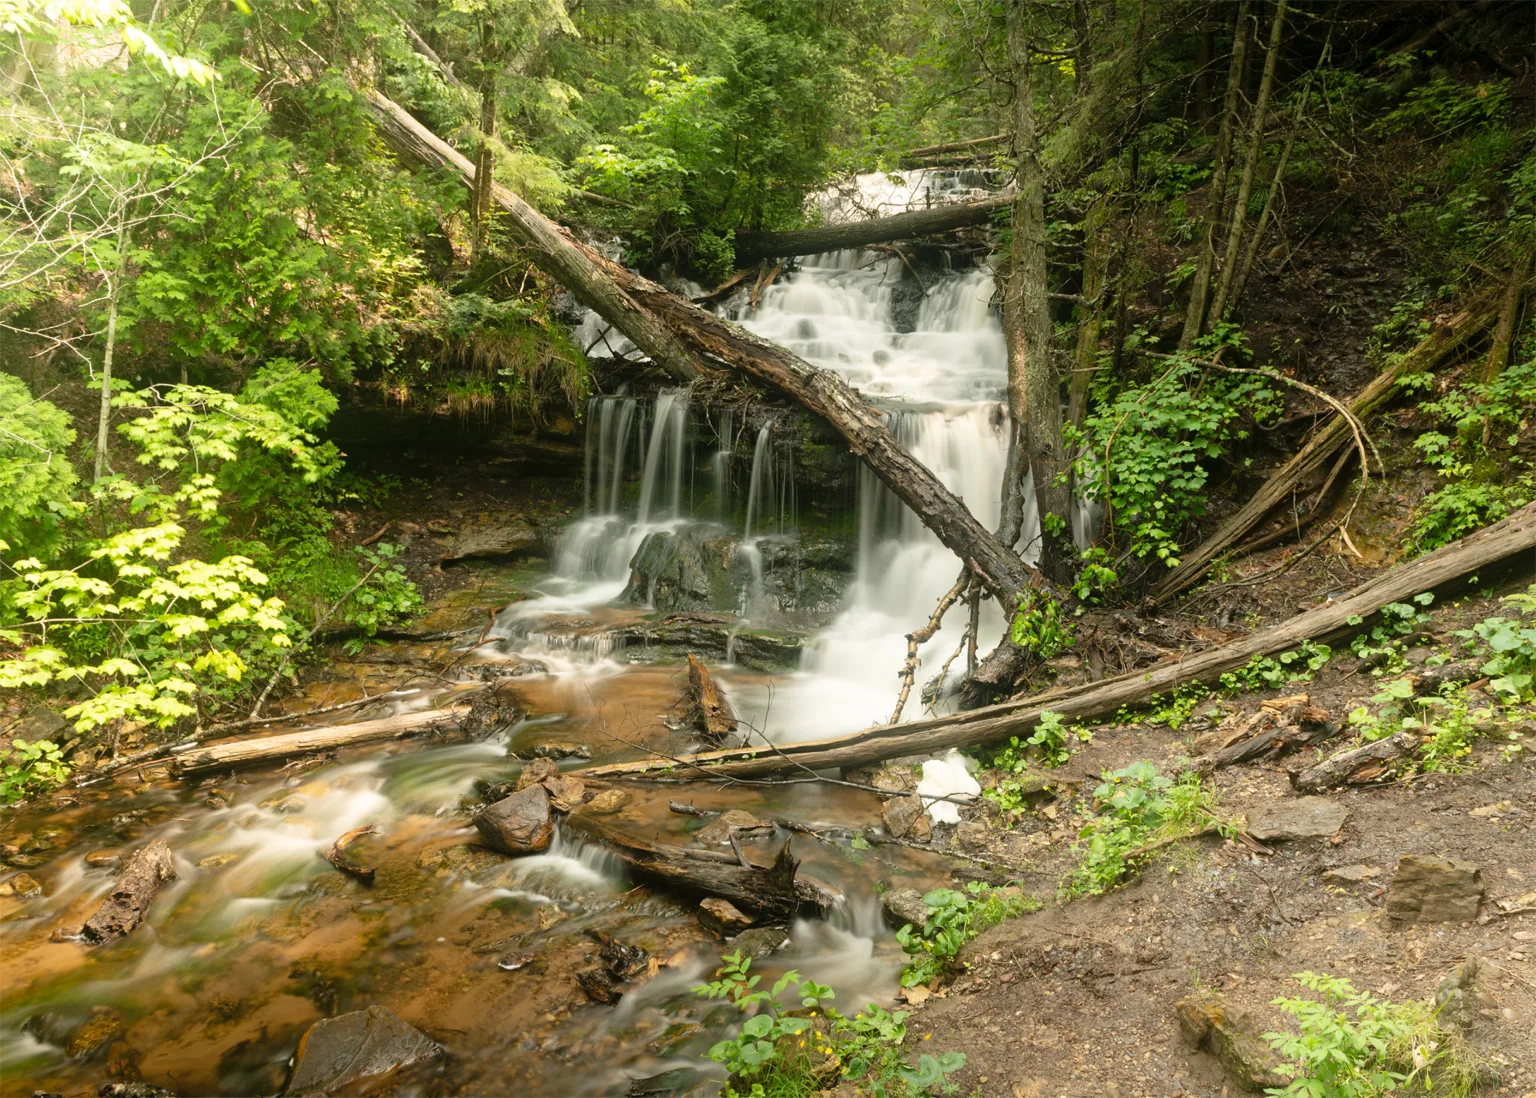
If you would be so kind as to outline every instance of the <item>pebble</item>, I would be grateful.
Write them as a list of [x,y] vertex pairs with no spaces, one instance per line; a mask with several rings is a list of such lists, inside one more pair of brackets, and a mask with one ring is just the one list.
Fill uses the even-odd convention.
[[102,849],[86,853],[84,860],[87,865],[93,867],[103,867],[115,865],[120,861],[120,854],[114,850]]

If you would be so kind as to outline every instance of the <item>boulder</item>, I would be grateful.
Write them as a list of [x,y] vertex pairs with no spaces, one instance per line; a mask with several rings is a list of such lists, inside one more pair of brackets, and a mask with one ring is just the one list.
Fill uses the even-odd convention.
[[1485,890],[1479,867],[1468,862],[1425,855],[1404,855],[1399,862],[1385,900],[1388,917],[1400,927],[1418,922],[1467,922],[1476,919]]
[[534,529],[524,521],[515,518],[502,522],[473,527],[458,534],[451,543],[441,559],[443,564],[473,559],[496,559],[526,555],[539,550],[539,538]]
[[1193,1048],[1207,1050],[1217,1058],[1234,1081],[1243,1089],[1255,1091],[1286,1086],[1289,1080],[1279,1073],[1281,1063],[1276,1053],[1260,1034],[1260,1029],[1246,1011],[1213,992],[1201,992],[1179,1000],[1174,1008],[1182,1037]]
[[894,838],[927,843],[931,838],[932,832],[931,822],[920,798],[914,794],[891,797],[882,804],[882,816],[887,832]]
[[1348,808],[1324,797],[1302,797],[1277,802],[1260,808],[1249,817],[1248,833],[1260,841],[1294,841],[1331,838],[1343,827],[1348,815]]
[[143,920],[156,894],[164,882],[175,879],[177,875],[171,850],[164,840],[156,839],[135,852],[121,871],[110,894],[82,929],[82,938],[89,943],[99,944],[127,934]]
[[592,750],[590,746],[584,744],[562,743],[548,743],[535,746],[531,750],[532,757],[539,759],[564,759],[577,758],[587,760],[592,759]]
[[536,783],[540,783],[559,778],[560,773],[557,763],[551,758],[537,758],[525,764],[519,775],[515,789],[521,791]]
[[32,877],[28,873],[19,873],[0,884],[0,897],[18,897],[25,898],[42,892],[42,886]]
[[729,844],[733,832],[772,827],[772,825],[742,810],[733,809],[724,812],[695,834],[694,839],[705,846],[724,846]]
[[505,854],[516,855],[539,852],[548,848],[554,835],[549,794],[543,786],[534,784],[480,810],[474,817],[474,823],[487,845]]
[[732,950],[736,950],[754,959],[762,959],[768,957],[789,941],[790,935],[780,927],[760,927],[743,931],[730,940],[729,945]]
[[754,919],[741,911],[727,900],[717,897],[708,897],[700,902],[698,920],[707,929],[723,936],[729,936],[743,931],[752,925]]
[[357,1084],[367,1081],[377,1082],[403,1068],[441,1055],[441,1049],[436,1043],[385,1007],[373,1006],[314,1023],[302,1037],[296,1051],[293,1073],[285,1093],[292,1095],[330,1094],[344,1089],[360,1089]]
[[887,892],[882,899],[882,905],[887,922],[895,928],[910,924],[918,928],[924,927],[929,916],[929,909],[923,900],[923,894],[913,888],[904,888]]
[[611,788],[600,791],[579,809],[583,814],[598,815],[605,815],[618,812],[630,802],[632,795],[626,790]]

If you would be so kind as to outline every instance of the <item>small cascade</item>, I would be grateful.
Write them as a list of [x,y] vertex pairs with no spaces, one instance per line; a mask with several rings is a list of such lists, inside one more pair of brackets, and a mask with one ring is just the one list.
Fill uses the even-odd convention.
[[651,521],[653,508],[659,502],[658,495],[664,496],[667,516],[672,519],[683,518],[682,488],[686,449],[688,418],[687,393],[682,390],[667,390],[657,397],[654,421],[643,470],[636,525],[643,527]]
[[773,498],[774,494],[771,448],[772,424],[766,424],[759,430],[754,448],[743,537],[744,542],[752,542],[754,531],[754,520]]
[[727,408],[722,411],[717,429],[719,445],[711,459],[712,488],[714,493],[714,519],[718,522],[725,522],[732,513],[731,482],[731,457],[735,442],[734,417],[732,409]]

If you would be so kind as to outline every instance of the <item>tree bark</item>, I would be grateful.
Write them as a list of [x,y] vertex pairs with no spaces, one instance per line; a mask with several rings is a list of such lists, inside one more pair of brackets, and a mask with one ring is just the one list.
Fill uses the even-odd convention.
[[1002,142],[1010,136],[1007,132],[987,136],[954,142],[914,148],[907,151],[903,156],[910,158],[923,158],[953,153]]
[[199,746],[173,759],[171,766],[180,778],[189,778],[208,773],[365,743],[408,736],[456,725],[471,710],[467,704],[400,714],[375,720],[336,725],[265,737],[243,739]]
[[706,667],[690,653],[687,657],[689,686],[688,691],[693,727],[712,745],[721,747],[726,739],[737,732],[738,724],[735,714]]
[[[1039,575],[981,525],[959,499],[896,441],[880,415],[835,373],[814,367],[787,351],[687,301],[581,245],[505,187],[495,185],[492,199],[508,213],[507,225],[537,265],[631,339],[669,373],[683,381],[697,379],[723,365],[779,389],[838,430],[850,447],[979,578],[1006,609],[1016,605],[1019,592]],[[363,92],[381,137],[396,151],[419,162],[456,171],[469,184],[475,167],[400,107],[375,90]]]
[[1224,220],[1226,187],[1246,56],[1249,1],[1241,0],[1238,6],[1221,122],[1213,158],[1213,172],[1210,184],[1201,250],[1179,347],[1187,350],[1203,332],[1210,285],[1215,261],[1215,234]]
[[1288,650],[1307,640],[1326,641],[1350,634],[1358,627],[1350,619],[1367,619],[1383,606],[1439,587],[1513,557],[1523,570],[1531,568],[1536,542],[1536,504],[1531,504],[1505,519],[1423,557],[1391,569],[1354,589],[1347,597],[1301,615],[1264,632],[1187,657],[1180,657],[1099,682],[1070,687],[955,715],[895,727],[877,726],[844,737],[602,766],[581,772],[584,779],[758,778],[781,773],[865,765],[897,756],[979,745],[1027,733],[1048,710],[1072,721],[1113,716],[1122,706],[1143,704],[1153,696],[1192,682],[1215,682],[1221,674],[1244,666],[1251,658]]
[[488,66],[482,77],[480,92],[480,138],[476,152],[475,169],[471,206],[473,227],[471,264],[478,262],[484,254],[488,239],[493,207],[492,190],[494,183],[494,143],[497,125],[496,82],[494,68]]
[[770,232],[737,231],[735,236],[737,265],[745,267],[766,258],[806,255],[840,250],[937,234],[986,223],[1011,203],[1011,196],[997,196],[966,203],[954,203],[877,218],[811,229]]
[[[1270,477],[1253,497],[1197,548],[1184,555],[1179,566],[1167,575],[1152,591],[1153,601],[1162,602],[1193,584],[1223,552],[1232,546],[1332,458],[1337,449],[1351,438],[1350,426],[1336,415],[1279,471]],[[1492,320],[1493,312],[1484,302],[1463,311],[1379,376],[1349,402],[1348,408],[1357,419],[1364,417],[1391,398],[1399,378],[1407,374],[1427,370],[1481,333]]]
[[176,879],[177,875],[171,850],[163,839],[156,839],[135,851],[119,874],[112,891],[82,929],[81,939],[92,944],[100,944],[128,934],[143,920],[160,888],[166,881]]
[[1370,780],[1383,772],[1388,762],[1411,754],[1418,747],[1419,739],[1408,731],[1399,731],[1389,737],[1337,753],[1324,761],[1291,775],[1291,783],[1295,791],[1306,794],[1319,793],[1335,786],[1353,781]]
[[1482,379],[1485,384],[1492,383],[1508,364],[1521,305],[1536,261],[1536,242],[1526,238],[1524,253],[1516,261],[1504,294],[1497,323]]
[[[121,289],[126,267],[126,259],[129,243],[126,232],[120,230],[118,236],[118,261],[108,289],[108,318],[105,347],[103,353],[101,381],[102,385],[94,463],[93,480],[99,482],[107,470],[107,460],[112,388],[112,375]],[[118,218],[124,217],[125,210],[119,207]]]
[[1057,582],[1071,582],[1071,556],[1069,548],[1070,491],[1062,432],[1060,380],[1052,358],[1045,231],[1045,184],[1032,101],[1032,72],[1027,0],[1014,0],[1009,9],[1007,29],[1009,58],[1014,80],[1013,122],[1018,185],[1013,204],[1011,246],[1003,300],[1004,326],[1008,349],[1008,385],[1010,409],[1016,423],[1024,424],[1024,441],[1041,520],[1042,551],[1039,565],[1043,574]]
[[1084,299],[1080,314],[1073,372],[1068,385],[1069,394],[1067,420],[1074,429],[1080,430],[1086,414],[1090,385],[1097,368],[1100,339],[1105,311],[1105,281],[1110,243],[1108,229],[1115,217],[1114,203],[1107,197],[1102,197],[1090,208],[1083,222],[1084,242],[1082,295]]
[[1223,320],[1238,267],[1239,252],[1246,223],[1247,208],[1263,142],[1268,104],[1271,95],[1283,31],[1288,0],[1277,0],[1263,71],[1255,103],[1252,109],[1244,167],[1235,201],[1217,290],[1209,311],[1212,322],[1219,324]]

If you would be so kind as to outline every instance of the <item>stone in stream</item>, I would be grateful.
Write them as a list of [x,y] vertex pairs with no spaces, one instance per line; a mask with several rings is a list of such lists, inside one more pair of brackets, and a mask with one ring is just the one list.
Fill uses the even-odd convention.
[[923,900],[923,894],[913,888],[904,888],[887,892],[882,899],[882,906],[887,922],[896,928],[909,924],[919,928],[924,927],[929,916],[929,909]]
[[543,783],[560,777],[558,765],[553,759],[545,758],[537,758],[525,764],[519,776],[515,787],[516,791],[521,791],[536,783]]
[[74,1030],[71,1034],[66,1045],[66,1055],[72,1059],[85,1059],[100,1049],[122,1030],[122,1017],[113,1009],[99,1006],[93,1009],[92,1016]]
[[1386,896],[1385,905],[1388,917],[1400,927],[1418,922],[1468,922],[1476,919],[1485,890],[1479,867],[1468,862],[1426,855],[1405,855],[1400,859]]
[[725,936],[735,934],[751,926],[754,920],[728,901],[718,897],[708,897],[700,902],[698,919],[701,925],[712,932]]
[[19,873],[0,884],[0,897],[20,897],[25,898],[42,892],[42,886],[28,874],[24,873]]
[[604,1005],[612,1005],[617,1003],[623,998],[623,991],[616,980],[604,967],[593,967],[575,972],[576,982],[592,1002]]
[[120,853],[114,850],[103,849],[91,851],[85,855],[84,860],[87,866],[98,868],[116,865],[120,863],[121,859]]
[[592,750],[588,745],[580,744],[556,743],[536,745],[530,753],[533,758],[540,759],[553,759],[557,760],[575,758],[590,760],[592,756]]
[[285,1092],[290,1095],[314,1095],[361,1089],[357,1084],[367,1081],[379,1081],[402,1068],[440,1056],[442,1050],[436,1043],[383,1006],[370,1006],[364,1009],[314,1023],[299,1041],[292,1077]]
[[1291,841],[1330,838],[1344,826],[1349,809],[1325,797],[1302,797],[1282,801],[1261,807],[1249,817],[1248,833],[1260,841]]
[[763,959],[775,952],[790,940],[790,935],[784,929],[777,927],[759,927],[743,931],[730,940],[728,944],[730,948],[754,959]]
[[156,839],[134,852],[120,873],[111,893],[81,930],[82,939],[91,944],[100,944],[129,933],[143,920],[156,894],[164,883],[177,877],[173,856],[165,840]]
[[733,832],[768,828],[773,825],[742,810],[734,809],[722,813],[694,835],[696,841],[707,846],[729,846]]
[[881,805],[882,817],[888,834],[893,838],[922,842],[929,842],[932,834],[931,822],[920,798],[914,794],[891,797]]
[[606,789],[598,793],[580,808],[581,814],[596,815],[605,815],[618,812],[629,803],[632,798],[630,791],[619,789]]
[[482,809],[474,816],[473,821],[487,845],[505,854],[516,855],[540,852],[548,848],[553,838],[553,826],[549,794],[542,785],[534,784]]
[[1279,1074],[1280,1060],[1269,1044],[1260,1036],[1259,1029],[1247,1012],[1215,992],[1201,992],[1180,1000],[1173,1006],[1182,1037],[1194,1049],[1208,1049],[1218,1059],[1229,1074],[1243,1089],[1255,1091],[1286,1086],[1289,1078]]
[[650,953],[642,947],[620,941],[599,930],[591,929],[587,934],[600,944],[599,957],[605,969],[617,980],[629,979],[639,975],[649,969]]

